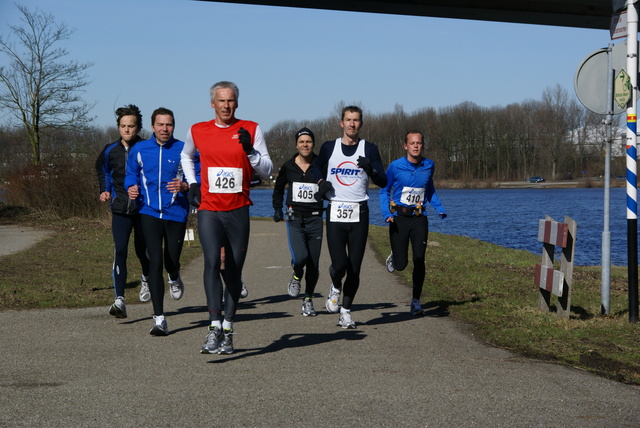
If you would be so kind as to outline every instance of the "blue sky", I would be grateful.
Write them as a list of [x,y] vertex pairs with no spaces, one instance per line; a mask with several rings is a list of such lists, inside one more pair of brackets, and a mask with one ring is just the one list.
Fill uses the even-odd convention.
[[[246,5],[186,0],[24,0],[19,3],[48,12],[77,31],[63,44],[70,52],[69,59],[96,63],[89,71],[91,82],[84,99],[97,104],[93,111],[98,126],[114,125],[114,108],[131,102],[143,109],[144,127],[148,131],[151,111],[160,105],[172,109],[176,116],[176,137],[183,139],[190,124],[213,118],[208,91],[211,85],[220,80],[233,80],[241,88],[237,117],[258,121],[265,131],[280,120],[311,120],[332,115],[338,102],[358,103],[371,113],[391,112],[398,103],[408,112],[427,107],[446,107],[469,101],[485,107],[500,106],[540,98],[544,89],[559,84],[573,94],[574,71],[588,54],[610,43],[609,31],[519,24]],[[0,35],[7,37],[10,23],[16,24],[19,14],[13,2],[3,0],[0,4]]]

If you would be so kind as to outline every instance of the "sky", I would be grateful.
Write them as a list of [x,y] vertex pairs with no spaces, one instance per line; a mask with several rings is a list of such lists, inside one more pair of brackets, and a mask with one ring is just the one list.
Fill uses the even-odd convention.
[[[88,71],[90,83],[84,95],[85,101],[97,104],[92,111],[96,126],[115,126],[114,109],[133,102],[143,110],[144,129],[149,130],[151,111],[160,106],[173,110],[176,118],[175,137],[183,139],[190,125],[213,118],[208,89],[219,80],[235,81],[240,90],[237,117],[257,121],[265,131],[282,120],[307,121],[334,115],[339,102],[360,104],[370,115],[391,112],[400,104],[408,114],[421,109],[448,107],[469,101],[483,107],[497,107],[541,98],[544,90],[559,85],[573,95],[575,72],[586,56],[611,43],[609,30],[601,30],[464,20],[235,4],[189,0],[17,0],[18,4],[51,13],[57,21],[75,30],[70,39],[58,45],[69,50],[68,60],[95,63]],[[9,25],[21,23],[14,1],[2,0],[0,4],[0,34],[5,39],[9,34]],[[6,65],[7,58],[0,56],[0,66]],[[8,117],[0,111],[0,123]]]

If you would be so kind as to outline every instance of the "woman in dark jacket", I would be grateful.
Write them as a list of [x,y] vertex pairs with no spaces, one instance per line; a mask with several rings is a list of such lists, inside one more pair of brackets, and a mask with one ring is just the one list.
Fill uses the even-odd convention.
[[146,247],[140,224],[140,217],[138,213],[140,200],[131,200],[124,186],[129,149],[141,139],[138,135],[141,129],[142,116],[138,107],[133,104],[116,109],[117,125],[121,138],[117,141],[106,145],[96,161],[96,169],[100,190],[100,201],[110,203],[112,214],[112,232],[115,249],[115,254],[112,272],[115,300],[110,309],[109,313],[117,318],[123,318],[127,317],[124,299],[127,274],[127,263],[129,238],[133,229],[135,250],[142,268],[140,299],[143,303],[149,301],[150,295],[147,279],[149,272],[149,263],[146,253]]

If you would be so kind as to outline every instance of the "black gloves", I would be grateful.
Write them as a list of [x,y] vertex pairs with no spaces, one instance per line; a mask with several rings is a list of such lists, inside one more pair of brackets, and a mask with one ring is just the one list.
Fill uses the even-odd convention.
[[275,222],[279,222],[283,220],[284,219],[282,210],[275,209],[274,211],[273,218]]
[[362,169],[363,169],[368,176],[372,176],[373,174],[373,170],[372,168],[370,159],[362,156],[359,156],[357,160],[357,166]]
[[314,194],[314,198],[319,202],[322,202],[323,199],[328,199],[327,196],[328,193],[335,190],[332,184],[332,183],[326,180],[324,180],[319,183],[319,191]]
[[239,132],[239,142],[242,146],[243,149],[247,155],[250,155],[254,153],[254,149],[252,144],[251,141],[251,136],[248,131],[241,127],[238,132]]
[[200,189],[200,184],[198,183],[194,183],[190,185],[188,193],[188,200],[191,205],[195,207],[199,207],[201,198]]

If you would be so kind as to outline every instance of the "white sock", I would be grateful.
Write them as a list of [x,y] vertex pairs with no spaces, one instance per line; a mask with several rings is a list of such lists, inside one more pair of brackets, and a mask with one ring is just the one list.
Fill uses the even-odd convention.
[[224,330],[232,330],[233,324],[233,323],[226,320],[224,320],[222,324],[223,331]]
[[350,309],[346,309],[342,307],[340,309],[340,313],[350,313]]
[[220,321],[212,321],[211,324],[211,326],[215,328],[216,327],[220,329],[221,329],[222,326]]
[[160,324],[161,322],[165,320],[165,319],[164,315],[155,316],[154,314],[154,319],[156,323],[156,324]]

